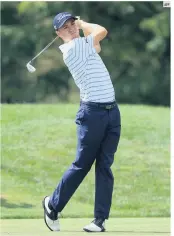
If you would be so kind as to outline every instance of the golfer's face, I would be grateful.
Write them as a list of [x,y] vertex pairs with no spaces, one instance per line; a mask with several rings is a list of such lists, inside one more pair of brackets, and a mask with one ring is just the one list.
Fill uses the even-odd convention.
[[69,19],[71,20],[66,21],[64,25],[60,28],[58,32],[60,37],[65,41],[69,41],[75,38],[79,37],[79,30],[76,24],[75,25],[75,20],[73,19]]

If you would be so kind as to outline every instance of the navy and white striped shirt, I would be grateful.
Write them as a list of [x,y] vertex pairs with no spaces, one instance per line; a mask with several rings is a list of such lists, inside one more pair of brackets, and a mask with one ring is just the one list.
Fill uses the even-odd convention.
[[96,51],[93,45],[93,35],[88,35],[90,36],[77,38],[69,42],[64,44],[59,47],[63,54],[64,61],[73,77],[76,84],[80,90],[80,98],[82,101],[86,101],[102,103],[110,102],[115,101],[115,94],[112,82],[108,71],[101,58]]

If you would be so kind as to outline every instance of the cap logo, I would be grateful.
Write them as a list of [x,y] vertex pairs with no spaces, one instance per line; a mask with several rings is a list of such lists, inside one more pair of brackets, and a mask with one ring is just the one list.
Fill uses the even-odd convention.
[[64,17],[71,16],[71,14],[61,14],[63,15],[59,17],[58,22],[62,20]]

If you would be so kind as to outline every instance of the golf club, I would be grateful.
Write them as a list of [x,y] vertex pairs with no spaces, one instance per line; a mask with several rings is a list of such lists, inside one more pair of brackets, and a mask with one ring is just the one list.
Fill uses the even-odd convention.
[[40,52],[31,60],[26,64],[26,66],[28,70],[28,71],[32,73],[36,71],[36,68],[31,65],[32,61],[34,61],[34,59],[35,59],[43,52],[58,38],[58,36],[51,42]]

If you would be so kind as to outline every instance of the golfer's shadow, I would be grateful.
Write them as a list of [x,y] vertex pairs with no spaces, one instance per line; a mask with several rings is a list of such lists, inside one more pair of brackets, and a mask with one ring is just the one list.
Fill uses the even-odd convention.
[[135,231],[131,230],[133,231],[127,230],[129,231],[122,230],[124,231],[116,230],[114,231],[107,231],[108,235],[110,233],[115,233],[113,232],[118,233],[127,233],[140,234],[144,234],[142,233],[147,234],[158,234],[156,233],[160,234],[164,234],[169,233],[171,232],[166,232],[152,231]]
[[31,208],[35,206],[30,204],[24,203],[17,204],[11,203],[10,203],[4,198],[0,198],[1,206],[1,207],[10,208]]
[[[113,230],[111,231],[106,231],[107,234],[114,233],[121,233],[128,234],[132,233],[135,234],[139,235],[137,234],[142,234],[142,235],[143,236],[143,234],[157,234],[163,235],[164,234],[169,233],[171,232],[167,232],[151,231],[135,231],[131,230],[133,231],[129,230],[128,231],[122,230],[123,231],[119,230]],[[62,232],[69,232],[69,233],[71,232],[82,233],[82,230],[62,230]],[[96,233],[97,232],[93,233],[96,234]],[[100,233],[99,231],[98,233]],[[92,235],[92,232],[91,233]]]

